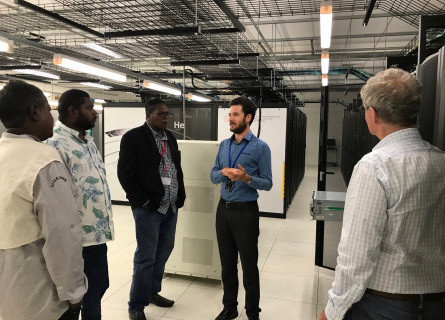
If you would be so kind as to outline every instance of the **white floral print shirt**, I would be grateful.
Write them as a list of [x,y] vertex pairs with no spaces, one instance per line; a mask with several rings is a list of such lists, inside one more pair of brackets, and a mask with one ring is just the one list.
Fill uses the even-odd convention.
[[68,127],[59,121],[57,121],[53,130],[55,135],[44,142],[57,149],[71,173],[78,190],[77,204],[82,223],[83,235],[82,233],[83,246],[87,246],[101,244],[114,239],[114,227],[112,217],[112,207],[109,189],[106,178],[105,166],[94,142],[92,137],[88,134],[85,134],[86,142],[82,141],[78,136],[79,132]]

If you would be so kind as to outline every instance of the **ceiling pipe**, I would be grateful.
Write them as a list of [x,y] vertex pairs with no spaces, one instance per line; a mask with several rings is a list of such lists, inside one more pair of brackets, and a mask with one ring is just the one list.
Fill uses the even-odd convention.
[[[368,72],[361,69],[346,67],[341,67],[337,68],[329,68],[329,75],[347,74],[351,74],[355,76],[361,80],[365,82],[373,75]],[[302,70],[297,70],[277,71],[280,75],[294,76],[317,75],[321,75],[321,69],[304,69]]]
[[365,16],[362,23],[364,27],[366,27],[370,18],[374,7],[376,2],[376,0],[370,0],[367,6]]

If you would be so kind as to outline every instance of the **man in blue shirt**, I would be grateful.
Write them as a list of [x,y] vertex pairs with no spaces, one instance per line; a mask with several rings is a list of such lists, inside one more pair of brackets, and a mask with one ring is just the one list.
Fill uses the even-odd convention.
[[243,270],[243,282],[246,293],[245,304],[246,313],[249,320],[258,320],[260,311],[259,304],[260,295],[258,261],[259,211],[257,202],[258,194],[257,190],[270,190],[272,186],[271,153],[269,146],[263,141],[252,134],[250,126],[254,119],[257,108],[253,102],[243,97],[238,97],[230,102],[229,120],[230,124],[230,129],[234,134],[228,139],[221,142],[214,166],[211,172],[211,181],[216,184],[221,182],[221,196],[216,215],[216,231],[222,269],[222,278],[224,289],[223,303],[224,308],[215,320],[228,320],[236,318],[238,314],[237,308],[238,282],[237,260],[239,252]]

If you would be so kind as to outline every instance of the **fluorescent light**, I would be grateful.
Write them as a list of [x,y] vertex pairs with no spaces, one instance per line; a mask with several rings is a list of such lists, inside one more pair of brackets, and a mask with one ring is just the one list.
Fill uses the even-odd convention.
[[2,85],[0,85],[0,90],[2,90],[4,86]]
[[13,71],[20,73],[34,75],[36,76],[48,78],[58,80],[60,79],[60,76],[50,73],[34,69],[13,69]]
[[323,0],[321,4],[320,11],[320,28],[321,44],[321,48],[326,49],[330,47],[331,38],[332,24],[332,1],[328,0]]
[[146,80],[144,80],[143,83],[143,87],[158,91],[167,93],[175,95],[181,95],[181,90],[172,88],[173,87],[166,86],[159,84]]
[[100,110],[99,111],[103,110],[103,107],[102,106],[98,104],[94,104],[94,107],[92,107],[96,110]]
[[126,75],[122,73],[116,72],[105,68],[99,67],[89,63],[81,62],[75,59],[66,57],[60,54],[54,54],[53,59],[53,64],[62,67],[72,70],[93,75],[113,80],[121,82],[126,82]]
[[44,91],[43,92],[43,93],[45,97],[49,97],[51,94],[51,93]]
[[96,103],[101,104],[107,102],[105,100],[101,99],[94,99],[94,103]]
[[190,99],[194,101],[201,102],[208,102],[212,100],[198,95],[193,94],[189,94],[188,97],[188,99]]
[[115,52],[108,49],[97,44],[92,43],[83,44],[83,45],[91,49],[104,54],[110,56],[114,58],[122,58],[124,57]]
[[328,74],[329,70],[329,52],[328,54],[327,50],[323,50],[321,57],[321,70],[322,74]]
[[13,52],[13,41],[12,41],[5,39],[1,38],[3,39],[0,39],[0,52],[4,52],[11,53]]
[[326,74],[322,75],[322,86],[328,86],[328,76],[329,75]]
[[106,90],[108,90],[112,88],[111,86],[104,85],[99,83],[87,82],[81,82],[80,84],[87,86],[98,88]]

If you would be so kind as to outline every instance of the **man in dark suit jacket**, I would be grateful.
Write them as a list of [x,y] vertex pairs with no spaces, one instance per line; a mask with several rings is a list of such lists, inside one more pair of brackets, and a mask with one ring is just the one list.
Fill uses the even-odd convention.
[[180,164],[180,155],[176,139],[170,131],[166,129],[170,114],[166,105],[161,99],[151,99],[146,106],[146,123],[127,132],[122,138],[118,163],[118,177],[121,184],[131,205],[136,227],[137,248],[134,257],[134,266],[129,305],[129,317],[133,320],[145,320],[144,307],[151,303],[161,307],[171,307],[174,302],[159,295],[165,264],[173,249],[177,218],[177,210],[183,206],[185,199],[185,193],[182,170]]

